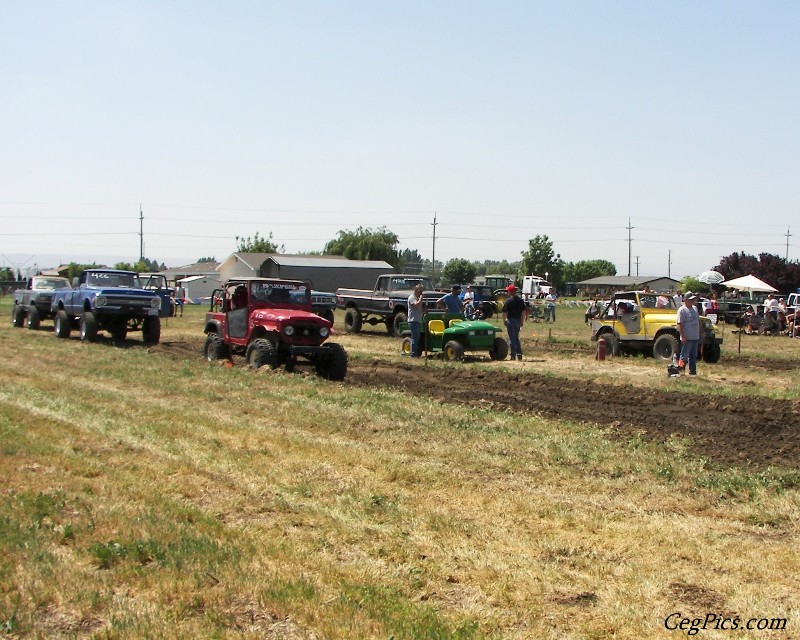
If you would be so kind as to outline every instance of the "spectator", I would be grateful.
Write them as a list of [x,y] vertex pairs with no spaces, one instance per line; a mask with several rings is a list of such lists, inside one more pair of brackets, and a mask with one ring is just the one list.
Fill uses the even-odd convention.
[[475,297],[471,285],[467,285],[466,290],[462,297],[464,312],[467,317],[473,317],[475,313]]
[[592,301],[586,312],[585,317],[585,324],[589,324],[590,320],[600,315],[600,304],[598,300],[597,296],[595,296]]
[[461,289],[461,285],[453,285],[450,293],[447,294],[438,300],[436,304],[437,308],[446,310],[449,314],[461,314],[462,308],[462,302],[459,296]]
[[423,288],[422,284],[417,283],[408,299],[408,322],[411,333],[411,350],[410,357],[415,358],[420,356],[421,349],[420,338],[421,338],[423,315]]
[[556,307],[555,302],[557,297],[551,288],[551,292],[546,296],[545,301],[545,310],[544,317],[546,323],[549,318],[554,324],[556,320]]
[[510,347],[510,359],[521,361],[523,356],[519,334],[523,322],[527,320],[528,310],[526,303],[517,295],[518,291],[517,287],[512,284],[507,287],[507,291],[509,295],[502,308],[503,320],[508,332]]
[[680,335],[681,347],[679,366],[683,371],[688,364],[689,370],[689,375],[696,375],[697,357],[700,342],[703,336],[703,327],[695,303],[698,299],[690,290],[684,296],[684,303],[677,311],[677,324]]
[[177,316],[179,311],[181,318],[183,314],[183,310],[185,295],[185,289],[179,285],[175,288],[174,292],[175,310]]

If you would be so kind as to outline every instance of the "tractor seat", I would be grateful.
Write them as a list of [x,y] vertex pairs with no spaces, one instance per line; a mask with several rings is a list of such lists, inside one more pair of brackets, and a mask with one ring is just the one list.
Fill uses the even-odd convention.
[[445,323],[441,320],[438,319],[429,321],[428,328],[429,333],[433,335],[443,335],[445,328]]
[[459,318],[454,318],[449,321],[449,326],[451,327],[456,324],[463,322],[463,320]]

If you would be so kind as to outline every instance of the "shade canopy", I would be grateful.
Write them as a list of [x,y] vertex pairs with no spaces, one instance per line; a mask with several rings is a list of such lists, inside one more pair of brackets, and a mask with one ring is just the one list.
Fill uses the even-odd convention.
[[712,271],[706,271],[700,274],[697,278],[697,280],[703,283],[708,284],[718,284],[724,281],[725,278],[724,275],[716,271],[710,270]]
[[737,289],[741,291],[756,292],[776,292],[778,290],[751,274],[730,280],[724,281],[721,284],[729,288]]

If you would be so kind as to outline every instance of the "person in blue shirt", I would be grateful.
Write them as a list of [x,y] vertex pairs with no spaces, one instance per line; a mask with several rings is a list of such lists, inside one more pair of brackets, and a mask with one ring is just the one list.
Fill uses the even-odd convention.
[[451,314],[461,314],[463,302],[460,296],[461,290],[461,285],[453,285],[451,292],[438,300],[436,304],[438,309],[444,309]]

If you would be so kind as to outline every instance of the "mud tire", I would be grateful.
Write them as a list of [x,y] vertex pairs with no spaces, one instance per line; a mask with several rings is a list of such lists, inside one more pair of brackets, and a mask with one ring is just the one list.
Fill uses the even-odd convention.
[[41,315],[38,308],[32,305],[28,307],[27,313],[26,324],[28,329],[33,330],[38,330],[41,325]]
[[92,312],[85,312],[81,315],[80,322],[80,339],[84,342],[96,342],[99,326],[98,321]]
[[318,376],[331,381],[341,381],[346,377],[348,362],[348,356],[346,351],[342,346],[337,343],[327,343],[326,347],[329,353],[318,356],[315,365],[316,372]]
[[362,319],[358,310],[351,307],[346,310],[344,318],[344,326],[346,333],[355,334],[360,333],[362,326]]
[[252,341],[248,346],[245,355],[248,366],[253,369],[258,369],[264,366],[268,366],[273,369],[277,367],[277,357],[274,349],[273,349],[269,340],[261,338]]
[[711,344],[703,347],[702,360],[707,363],[712,364],[719,362],[721,355],[721,347],[717,344]]
[[57,338],[65,339],[70,337],[71,329],[71,323],[69,318],[64,310],[58,310],[54,318],[54,333]]
[[158,344],[160,340],[161,330],[160,318],[156,316],[146,316],[142,323],[142,338],[144,343],[149,344]]
[[680,341],[674,336],[669,334],[665,334],[658,337],[653,344],[653,355],[654,359],[659,360],[668,364],[672,363],[674,356],[680,356]]
[[230,355],[229,348],[218,334],[213,332],[208,334],[203,349],[203,357],[209,362],[213,362],[219,360],[230,360]]

